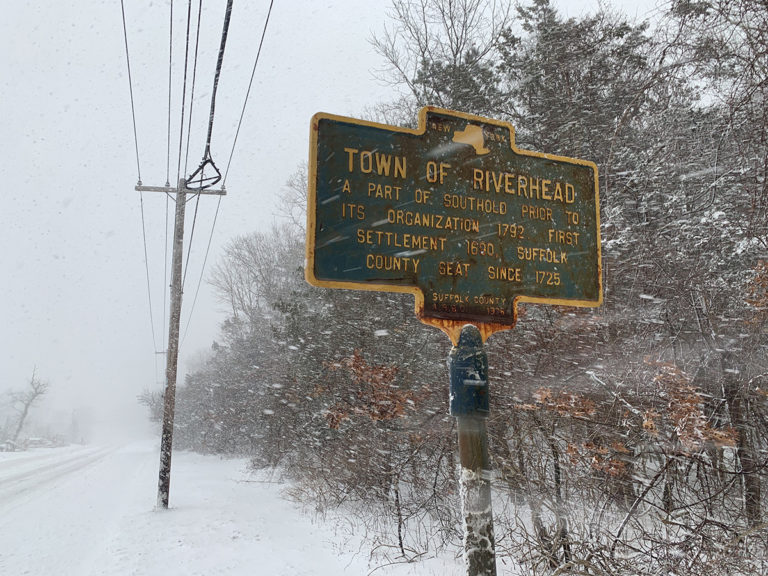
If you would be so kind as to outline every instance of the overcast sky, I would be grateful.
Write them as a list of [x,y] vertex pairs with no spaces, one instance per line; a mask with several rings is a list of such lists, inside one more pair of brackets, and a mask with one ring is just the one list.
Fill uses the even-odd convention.
[[[134,191],[137,177],[120,2],[61,0],[47,3],[7,2],[0,23],[0,154],[3,170],[0,182],[0,418],[6,391],[23,388],[33,371],[52,384],[49,397],[39,416],[67,422],[74,410],[90,414],[95,427],[144,429],[143,411],[135,399],[143,389],[161,390],[165,356],[156,355],[148,301],[139,193]],[[372,32],[381,31],[389,3],[384,1],[335,0],[276,0],[227,182],[228,195],[221,202],[207,269],[220,257],[224,245],[235,236],[270,227],[284,183],[307,157],[309,120],[316,111],[359,117],[367,106],[394,98],[393,90],[376,80],[374,70],[382,64],[368,42]],[[144,185],[166,184],[168,101],[168,0],[125,0],[126,16],[138,130],[141,176]],[[217,100],[212,155],[220,169],[226,168],[269,1],[235,2]],[[189,323],[180,356],[180,379],[192,358],[209,348],[224,314],[204,281],[190,322],[190,312],[217,203],[215,196],[200,201],[186,282],[182,333]],[[226,0],[205,0],[204,5],[188,173],[202,158],[215,62]],[[166,199],[162,194],[143,193],[151,299],[157,350],[163,349],[167,334],[164,265]],[[174,2],[174,54],[170,181],[176,182],[184,26],[186,22],[186,2]],[[594,8],[597,1],[556,1],[572,16]],[[627,2],[627,13],[643,17],[655,4],[654,0]],[[195,203],[188,203],[187,246]]]

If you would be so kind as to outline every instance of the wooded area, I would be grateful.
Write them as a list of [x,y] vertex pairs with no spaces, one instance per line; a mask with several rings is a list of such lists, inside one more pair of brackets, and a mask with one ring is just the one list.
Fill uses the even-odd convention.
[[[768,5],[758,0],[668,1],[653,23],[634,23],[606,9],[592,15],[565,19],[545,0],[535,0],[518,9],[481,0],[394,0],[391,20],[371,41],[386,66],[382,74],[401,97],[370,109],[369,119],[413,127],[419,107],[433,105],[511,122],[519,148],[592,160],[599,166],[605,299],[598,310],[522,305],[516,329],[494,335],[487,344],[491,384],[491,438],[497,554],[501,566],[509,556],[535,574],[646,575],[760,574],[768,572],[768,526],[765,512],[768,446]],[[307,177],[300,169],[287,187],[283,222],[272,229],[233,239],[210,279],[230,312],[207,360],[178,389],[176,446],[205,452],[251,455],[255,466],[271,466],[293,481],[293,495],[325,511],[342,507],[369,536],[374,550],[394,561],[410,560],[460,542],[455,429],[447,412],[449,339],[415,319],[411,296],[319,289],[304,282],[304,207]]]

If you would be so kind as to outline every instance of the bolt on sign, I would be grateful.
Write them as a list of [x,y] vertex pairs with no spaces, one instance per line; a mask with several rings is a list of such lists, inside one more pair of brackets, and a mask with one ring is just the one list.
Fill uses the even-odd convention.
[[462,325],[476,323],[485,337],[495,331],[514,327],[518,301],[575,306],[600,306],[602,295],[597,166],[592,162],[516,149],[513,127],[508,123],[428,106],[420,111],[418,129],[409,129],[320,113],[312,118],[310,156],[306,279],[315,286],[414,293],[417,316],[424,322],[442,328],[456,342]]

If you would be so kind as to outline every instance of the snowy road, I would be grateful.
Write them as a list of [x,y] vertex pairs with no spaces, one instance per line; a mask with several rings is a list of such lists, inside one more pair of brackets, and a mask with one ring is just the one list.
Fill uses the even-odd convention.
[[152,510],[151,500],[146,500],[152,482],[151,451],[109,447],[70,447],[44,451],[0,455],[0,573],[10,575],[83,574],[120,574],[120,570],[109,570],[116,560],[125,522],[131,520],[133,511]]
[[5,513],[0,519],[0,523],[9,518],[8,513],[14,508],[28,503],[50,487],[59,484],[67,475],[80,472],[85,468],[100,461],[111,452],[106,448],[85,448],[79,447],[74,449],[58,450],[49,450],[41,452],[24,452],[5,455],[6,459],[0,461],[0,505]]
[[[296,576],[365,575],[371,571],[365,552],[354,554],[360,547],[354,535],[335,533],[331,527],[315,522],[279,496],[280,485],[256,480],[248,475],[244,460],[228,460],[186,453],[174,453],[170,511],[154,511],[159,454],[152,442],[119,447],[71,447],[19,453],[0,453],[0,576],[97,576],[150,576],[287,575]],[[458,567],[438,563],[429,566],[399,565],[375,571],[378,576],[417,574],[458,574]]]

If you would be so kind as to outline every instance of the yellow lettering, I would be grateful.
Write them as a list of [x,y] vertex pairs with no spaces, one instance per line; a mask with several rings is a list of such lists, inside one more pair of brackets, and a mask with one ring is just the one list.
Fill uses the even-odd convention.
[[555,188],[553,196],[553,200],[557,200],[558,201],[563,202],[562,186],[561,186],[560,182],[556,182]]
[[484,172],[478,168],[473,168],[473,189],[483,189]]
[[365,220],[365,206],[361,204],[348,203],[344,202],[346,203],[342,203],[342,218],[356,219],[361,220]]
[[372,152],[368,151],[362,151],[360,154],[360,168],[363,173],[371,173],[373,170]]
[[552,200],[552,196],[549,193],[549,186],[551,183],[551,181],[546,179],[541,181],[541,195],[543,199],[548,200]]
[[385,185],[377,184],[373,182],[369,182],[368,187],[368,196],[370,197],[393,200],[399,200],[399,193],[402,188],[389,185]]
[[525,218],[536,220],[540,220],[544,221],[547,220],[552,221],[552,210],[548,208],[539,207],[534,205],[523,205],[521,208],[521,216]]
[[395,159],[395,164],[394,177],[406,178],[406,157],[402,156],[396,156]]
[[562,251],[558,252],[548,248],[544,249],[536,247],[532,248],[518,246],[517,251],[518,260],[533,261],[538,261],[557,264],[567,264],[567,253]]
[[552,229],[548,231],[549,242],[569,245],[572,246],[577,246],[579,239],[579,232],[567,231]]
[[444,180],[447,175],[447,170],[451,165],[447,163],[440,162],[439,164],[434,161],[428,161],[426,165],[426,180],[431,183],[438,183],[443,184]]
[[[491,172],[491,174],[493,181],[495,192],[497,193],[500,191],[502,179],[502,174],[500,173]],[[497,178],[497,174],[498,176],[498,181]]]
[[349,172],[354,172],[356,168],[365,174],[375,173],[380,176],[389,176],[392,171],[394,159],[394,169],[393,176],[396,178],[405,178],[407,174],[407,166],[406,157],[402,156],[394,156],[390,154],[383,154],[375,151],[363,150],[362,151],[354,148],[347,147],[343,149],[347,154],[347,163]]
[[575,192],[574,187],[572,184],[566,183],[565,186],[566,190],[566,194],[565,199],[566,203],[573,203],[575,200]]
[[389,176],[390,169],[392,157],[391,155],[376,153],[376,158],[377,174],[382,175]]
[[347,152],[348,156],[348,168],[349,172],[353,172],[354,170],[354,157],[357,152],[358,154],[358,149],[348,148],[344,148],[344,151]]
[[470,263],[458,262],[440,261],[438,267],[438,271],[440,275],[449,276],[467,276]]
[[515,190],[513,186],[514,184],[514,174],[510,173],[505,173],[505,193],[510,194],[515,194]]
[[512,282],[522,282],[522,273],[520,268],[490,266],[488,266],[488,278],[491,280],[498,280]]
[[389,272],[410,272],[417,273],[420,265],[420,259],[416,258],[389,256],[378,254],[368,254],[366,257],[366,268],[373,270],[383,270]]
[[472,180],[473,182],[473,189],[488,192],[492,190],[498,194],[502,192],[509,194],[516,194],[517,192],[514,185],[515,181],[515,174],[508,172],[496,172],[488,170],[484,171],[478,168],[473,168]]
[[539,198],[540,190],[540,182],[539,178],[535,178],[531,177],[528,182],[529,186],[530,197],[534,197]]

